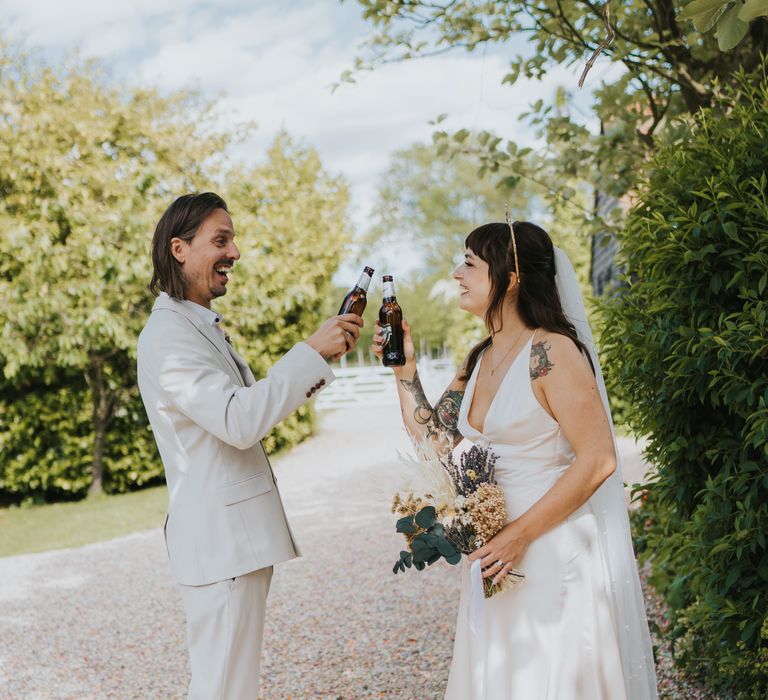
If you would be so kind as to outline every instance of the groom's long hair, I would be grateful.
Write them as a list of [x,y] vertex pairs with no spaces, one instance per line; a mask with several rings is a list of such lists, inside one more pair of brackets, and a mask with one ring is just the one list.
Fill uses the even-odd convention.
[[576,330],[563,311],[555,279],[556,270],[553,243],[546,231],[531,222],[518,222],[513,223],[519,267],[519,274],[516,266],[510,228],[506,223],[489,223],[475,229],[466,237],[465,246],[488,264],[491,287],[491,301],[484,317],[486,327],[490,335],[475,346],[468,355],[461,381],[467,381],[471,375],[481,352],[491,344],[493,334],[502,329],[502,309],[506,299],[510,272],[518,273],[518,286],[517,309],[523,322],[530,328],[542,328],[548,331],[564,335],[571,339],[594,367],[586,346],[579,340]]
[[159,220],[153,236],[152,247],[153,274],[149,287],[151,292],[156,296],[161,291],[178,300],[186,299],[187,283],[180,264],[171,252],[171,240],[176,237],[188,242],[192,240],[202,224],[215,209],[222,209],[228,212],[227,205],[223,198],[212,192],[181,195],[171,204]]

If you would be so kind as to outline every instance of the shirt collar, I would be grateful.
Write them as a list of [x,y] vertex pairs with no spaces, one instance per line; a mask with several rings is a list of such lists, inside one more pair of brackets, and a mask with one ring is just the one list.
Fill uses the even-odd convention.
[[[211,309],[205,307],[189,300],[178,300],[183,304],[193,311],[205,322],[211,326],[218,327],[221,322],[223,317],[219,314]],[[161,291],[159,296],[169,297],[168,293]]]

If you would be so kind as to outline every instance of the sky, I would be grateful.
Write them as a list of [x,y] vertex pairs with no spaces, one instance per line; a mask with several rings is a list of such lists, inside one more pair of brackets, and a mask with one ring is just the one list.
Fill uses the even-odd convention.
[[99,0],[0,0],[0,32],[55,61],[76,50],[84,58],[99,58],[115,79],[131,85],[153,86],[168,91],[194,86],[216,102],[224,125],[255,120],[258,129],[232,156],[247,163],[259,162],[280,128],[317,149],[327,170],[344,176],[350,185],[352,222],[362,230],[375,198],[377,180],[386,169],[392,152],[418,142],[430,142],[434,127],[428,122],[444,112],[449,116],[441,126],[449,131],[463,128],[488,129],[529,146],[535,144],[534,134],[517,118],[537,98],[550,96],[559,84],[574,85],[578,68],[554,70],[544,82],[520,80],[514,87],[500,84],[516,48],[507,46],[471,53],[458,51],[422,60],[386,65],[333,92],[330,86],[350,67],[372,27],[361,19],[361,8],[355,1],[321,0],[123,0],[119,3]]

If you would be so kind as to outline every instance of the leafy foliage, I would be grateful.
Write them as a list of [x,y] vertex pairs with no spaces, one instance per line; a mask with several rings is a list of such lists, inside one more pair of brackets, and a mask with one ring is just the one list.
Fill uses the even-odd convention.
[[402,572],[413,565],[419,571],[443,558],[450,564],[455,565],[461,561],[461,553],[453,542],[446,537],[445,527],[438,521],[435,507],[430,504],[421,508],[415,515],[402,517],[396,522],[396,531],[411,537],[410,546],[411,551],[401,551],[400,556],[393,568],[393,573]]
[[768,3],[764,0],[694,0],[685,6],[683,10],[678,16],[679,21],[692,20],[695,27],[701,32],[707,32],[714,29],[718,42],[719,48],[723,51],[728,51],[732,49],[743,40],[747,33],[751,22],[761,17],[768,15]]
[[[582,189],[573,180],[586,183],[607,196],[619,198],[634,187],[640,165],[661,143],[678,135],[679,129],[671,128],[673,118],[713,104],[716,83],[730,85],[739,66],[751,73],[760,66],[760,53],[768,51],[768,22],[761,18],[752,22],[745,37],[729,53],[723,53],[711,33],[701,34],[680,18],[681,0],[651,3],[640,0],[611,2],[611,22],[616,38],[597,61],[612,61],[616,67],[594,91],[593,108],[596,119],[591,125],[573,108],[574,94],[572,87],[555,90],[552,99],[536,101],[522,117],[536,129],[548,147],[532,154],[500,135],[486,132],[471,137],[468,129],[434,134],[437,144],[445,153],[458,152],[474,155],[480,167],[512,187],[523,179],[543,186],[551,214],[559,219],[563,210],[580,219],[580,230],[590,234],[619,227],[623,217],[619,208],[601,212],[574,199]],[[582,66],[606,36],[604,2],[564,3],[559,0],[495,0],[461,0],[443,1],[357,0],[374,31],[354,68],[342,75],[342,80],[354,81],[359,73],[390,61],[412,60],[454,49],[475,51],[486,46],[502,45],[513,55],[503,83],[515,84],[521,76],[544,80],[556,66]],[[714,3],[718,0],[694,0]]]
[[482,223],[503,220],[505,203],[509,205],[513,218],[523,218],[542,205],[535,187],[522,187],[515,191],[497,185],[488,178],[479,177],[475,160],[458,154],[449,160],[439,158],[432,144],[414,144],[393,154],[387,169],[380,178],[369,231],[360,240],[360,246],[405,244],[420,254],[425,272],[448,276],[457,257],[463,257],[463,243],[469,232]]
[[[70,65],[55,71],[3,46],[0,55],[0,104],[9,105],[0,126],[1,249],[0,294],[2,298],[0,350],[5,377],[20,389],[30,382],[49,386],[57,396],[61,374],[78,379],[71,396],[76,404],[88,401],[91,444],[89,484],[95,493],[102,489],[107,434],[119,410],[136,396],[133,363],[135,341],[151,302],[147,286],[149,268],[147,236],[172,191],[192,188],[205,181],[200,163],[215,157],[229,138],[222,136],[198,138],[207,121],[204,107],[190,93],[163,97],[150,91],[137,90],[127,94],[105,85],[96,65]],[[84,414],[79,408],[67,419]],[[73,464],[82,467],[80,454]]]
[[[68,378],[50,386],[29,384],[22,387],[17,384],[6,383],[0,397],[4,418],[0,436],[0,493],[13,501],[30,500],[41,502],[48,500],[67,500],[84,496],[91,483],[91,466],[94,438],[89,391],[80,378]],[[133,395],[118,410],[107,432],[105,443],[105,490],[112,493],[123,492],[162,481],[163,470],[139,395]]]
[[[236,343],[261,374],[318,320],[318,310],[348,231],[345,215],[347,196],[343,184],[325,174],[315,152],[296,146],[283,134],[275,143],[264,166],[249,170],[225,167],[225,152],[243,134],[218,130],[212,108],[190,92],[163,96],[151,90],[111,87],[97,65],[74,63],[55,70],[0,42],[0,299],[0,362],[5,380],[0,393],[0,411],[10,418],[0,424],[0,489],[15,497],[81,495],[85,489],[123,491],[159,478],[158,460],[136,388],[135,343],[153,303],[147,286],[151,275],[150,238],[158,218],[174,197],[184,192],[216,189],[230,201],[237,229],[254,234],[242,236],[244,278],[223,306]],[[274,448],[301,439],[310,429],[309,410],[304,409],[267,438],[267,447]]]
[[[227,173],[228,203],[240,241],[241,259],[237,262],[235,284],[215,307],[223,313],[234,345],[248,362],[257,378],[264,376],[276,359],[315,331],[321,320],[332,289],[331,279],[339,263],[342,250],[352,236],[347,218],[348,192],[344,181],[325,172],[316,151],[292,141],[287,134],[281,133],[269,150],[265,164],[243,172]],[[309,435],[312,427],[310,406],[305,405],[287,418],[264,440],[268,452],[295,444]]]
[[768,617],[768,332],[768,174],[768,81],[764,67],[758,74],[737,73],[734,86],[721,94],[713,108],[701,112],[689,123],[690,137],[661,150],[652,162],[621,240],[628,275],[626,291],[605,303],[607,318],[603,340],[610,382],[627,397],[626,417],[638,433],[649,436],[648,455],[658,473],[645,488],[640,543],[652,558],[655,584],[664,592],[671,609],[678,661],[692,672],[703,674],[709,683],[744,699],[768,696],[766,621]]
[[[450,275],[457,261],[463,258],[465,237],[476,227],[490,221],[503,221],[505,203],[514,219],[537,221],[548,230],[557,244],[566,250],[586,282],[588,267],[588,241],[576,232],[567,217],[555,222],[544,211],[543,189],[524,180],[515,189],[495,183],[489,174],[478,175],[475,159],[457,152],[449,159],[439,157],[433,145],[415,144],[394,154],[380,182],[369,231],[358,240],[358,247],[367,251],[373,247],[382,248],[382,254],[392,250],[405,250],[422,261],[418,269],[397,283],[398,298],[406,319],[412,326],[417,347],[447,345],[459,363],[483,334],[483,322],[458,308],[458,287]],[[370,333],[373,323],[363,330]]]

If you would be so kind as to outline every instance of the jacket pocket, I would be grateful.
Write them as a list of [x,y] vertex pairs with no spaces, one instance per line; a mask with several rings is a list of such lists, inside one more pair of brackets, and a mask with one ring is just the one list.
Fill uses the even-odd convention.
[[266,471],[237,481],[226,484],[220,488],[220,494],[224,505],[231,505],[266,493],[273,488]]

